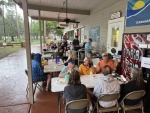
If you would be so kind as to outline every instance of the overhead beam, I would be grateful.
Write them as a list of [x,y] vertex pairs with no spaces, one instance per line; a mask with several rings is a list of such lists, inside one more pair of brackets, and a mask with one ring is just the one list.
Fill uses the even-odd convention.
[[[66,9],[65,8],[61,8],[48,6],[38,5],[28,4],[28,9],[37,10],[45,11],[56,12],[66,13]],[[68,13],[73,14],[89,15],[90,15],[90,11],[88,10],[73,9],[69,9],[68,7]],[[22,6],[23,5],[18,3],[18,4],[21,8]]]
[[67,24],[58,24],[61,26],[67,27],[69,25]]
[[[46,17],[42,17],[40,18],[41,20],[52,21],[58,21],[58,18],[50,18]],[[39,20],[39,19],[39,17],[33,16],[30,17],[35,20]],[[63,22],[64,19],[59,19],[59,22]]]

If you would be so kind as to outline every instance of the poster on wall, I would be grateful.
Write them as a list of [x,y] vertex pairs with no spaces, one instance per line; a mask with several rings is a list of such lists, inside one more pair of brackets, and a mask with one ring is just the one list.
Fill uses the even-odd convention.
[[126,14],[127,12],[126,17],[126,27],[137,26],[150,25],[150,13],[149,15],[150,11],[150,0],[129,0],[127,4],[127,9]]
[[99,42],[100,40],[100,27],[98,25],[97,27],[93,27],[89,29],[89,39],[90,37],[93,41],[94,42]]
[[142,49],[140,45],[139,47],[140,44],[145,45],[150,44],[150,41],[147,40],[147,37],[150,33],[133,33],[135,34],[129,33],[129,34],[127,33],[123,35],[122,50],[122,54],[121,63],[122,61],[121,65],[122,63],[121,69],[122,67],[121,71],[123,76],[124,75],[125,76],[130,75],[131,69],[134,68],[140,68],[141,66],[141,62],[143,55],[143,47]]

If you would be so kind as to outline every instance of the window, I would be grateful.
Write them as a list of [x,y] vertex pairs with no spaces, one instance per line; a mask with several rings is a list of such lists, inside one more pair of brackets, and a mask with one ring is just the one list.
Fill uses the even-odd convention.
[[111,43],[111,47],[118,47],[118,43],[119,35],[119,26],[114,26],[113,28],[112,26],[112,30]]

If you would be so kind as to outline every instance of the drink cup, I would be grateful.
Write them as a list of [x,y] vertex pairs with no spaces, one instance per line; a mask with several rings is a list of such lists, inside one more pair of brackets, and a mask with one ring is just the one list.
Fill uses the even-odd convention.
[[69,75],[65,75],[65,82],[67,83],[69,79]]

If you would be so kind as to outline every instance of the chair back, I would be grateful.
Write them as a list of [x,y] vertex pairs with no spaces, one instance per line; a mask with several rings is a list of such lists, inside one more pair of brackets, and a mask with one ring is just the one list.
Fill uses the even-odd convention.
[[129,93],[125,96],[123,100],[126,99],[128,99],[133,100],[142,98],[145,94],[146,92],[144,90],[140,90],[138,91],[134,91]]
[[99,58],[92,58],[91,61],[93,62],[93,66],[98,64],[100,60]]
[[79,100],[74,100],[67,103],[65,109],[66,107],[66,111],[69,107],[69,109],[82,109],[90,106],[91,103],[90,102],[88,99],[81,99]]
[[116,100],[120,97],[120,94],[106,94],[101,96],[100,96],[98,100],[99,101],[101,101],[108,102]]

